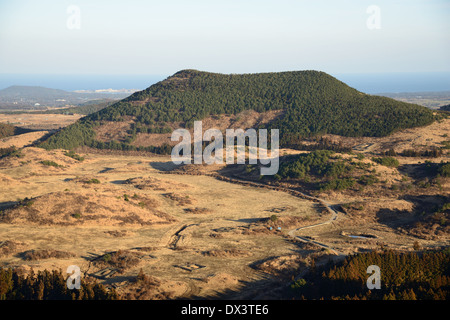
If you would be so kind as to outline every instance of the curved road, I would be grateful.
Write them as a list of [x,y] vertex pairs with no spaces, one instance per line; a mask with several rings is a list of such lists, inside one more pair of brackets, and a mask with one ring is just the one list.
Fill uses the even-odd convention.
[[324,222],[307,226],[301,227],[294,229],[290,230],[287,234],[291,237],[296,238],[304,242],[307,242],[312,243],[329,250],[335,254],[339,256],[346,256],[342,253],[338,251],[323,243],[321,243],[312,239],[300,236],[294,234],[297,232],[305,229],[312,228],[329,224],[336,220],[338,216],[338,211],[333,208],[333,206],[324,201],[324,200],[316,198],[319,202],[323,204],[331,214],[331,215],[330,219]]
[[296,238],[304,242],[312,243],[329,250],[339,257],[346,256],[346,255],[330,247],[330,246],[305,237],[300,236],[293,234],[299,231],[304,229],[316,227],[324,225],[329,224],[336,220],[338,216],[338,211],[331,205],[324,200],[319,198],[308,195],[296,190],[288,189],[290,188],[278,187],[272,186],[252,181],[241,180],[241,179],[235,177],[231,178],[212,174],[212,176],[220,180],[224,180],[229,182],[241,184],[249,186],[260,187],[281,191],[287,192],[294,196],[300,197],[304,199],[314,201],[319,203],[324,206],[331,215],[330,219],[324,222],[312,225],[302,227],[298,228],[288,231],[288,235],[294,238]]

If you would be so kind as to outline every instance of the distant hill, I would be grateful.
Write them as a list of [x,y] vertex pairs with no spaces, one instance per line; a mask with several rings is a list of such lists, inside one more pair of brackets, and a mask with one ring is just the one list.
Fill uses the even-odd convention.
[[11,86],[7,88],[0,90],[0,96],[4,98],[13,98],[18,99],[23,98],[28,99],[32,98],[37,99],[43,99],[49,97],[57,97],[72,96],[72,94],[63,90],[47,88],[38,86],[20,86],[14,85],[16,86]]
[[48,107],[55,107],[69,105],[76,105],[90,101],[100,99],[110,99],[119,100],[127,97],[130,93],[88,93],[70,92],[62,90],[48,88],[37,86],[10,86],[10,87],[0,90],[0,109],[17,109],[21,108],[28,109],[40,109]]
[[439,110],[448,111],[450,111],[450,105],[444,105],[446,106],[441,106]]
[[[248,109],[262,114],[279,110],[281,115],[264,124],[264,128],[280,128],[281,146],[287,146],[294,143],[302,137],[328,133],[346,136],[384,136],[401,129],[431,124],[434,119],[432,112],[424,107],[399,101],[389,98],[364,94],[323,72],[315,71],[300,71],[273,73],[245,74],[221,74],[204,72],[193,70],[183,70],[166,79],[128,97],[98,112],[91,114],[53,136],[42,145],[47,148],[71,148],[82,145],[88,145],[96,147],[134,149],[140,146],[130,145],[138,133],[153,133],[170,132],[174,125],[192,128],[193,121],[212,116],[237,115]],[[130,128],[121,137],[127,136],[121,142],[99,143],[96,139],[96,128],[102,123],[109,122],[122,123],[131,120]]]

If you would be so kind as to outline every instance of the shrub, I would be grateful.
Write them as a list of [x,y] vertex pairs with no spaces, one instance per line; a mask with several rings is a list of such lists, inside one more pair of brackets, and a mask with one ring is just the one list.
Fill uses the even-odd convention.
[[76,213],[75,213],[71,216],[74,217],[76,219],[80,219],[81,218],[81,214],[78,212]]
[[6,148],[0,148],[0,159],[2,158],[9,157],[13,157],[22,158],[23,156],[20,149],[18,149],[14,146]]
[[84,161],[84,157],[81,156],[77,154],[73,151],[69,151],[65,153],[64,154],[64,155],[72,158],[81,162],[82,161]]
[[10,124],[0,123],[0,138],[2,138],[14,135],[15,133],[15,128],[14,126]]
[[98,180],[99,179],[93,178],[87,181],[86,182],[86,183],[91,184],[98,184],[102,183]]
[[446,177],[450,177],[450,162],[443,164],[439,167],[438,172],[441,176]]
[[322,184],[320,188],[321,191],[332,190],[343,190],[348,189],[354,186],[355,182],[356,181],[352,178],[344,178],[340,179],[334,179],[329,181]]
[[303,287],[307,285],[307,281],[305,279],[301,278],[297,280],[292,283],[290,287],[292,288],[290,289],[298,289]]
[[378,182],[379,180],[375,175],[371,174],[371,175],[361,177],[358,182],[362,184],[367,186],[369,185],[373,185],[373,184]]
[[61,259],[66,258],[74,257],[75,255],[74,253],[62,251],[54,250],[31,250],[24,252],[22,255],[24,259],[25,260],[30,261],[46,259],[55,258]]
[[391,167],[397,167],[399,166],[399,162],[396,158],[388,156],[389,157],[386,157],[372,158],[372,162],[373,161],[384,166]]
[[57,162],[46,160],[42,160],[44,161],[40,161],[40,163],[46,166],[61,167],[63,166],[56,163]]

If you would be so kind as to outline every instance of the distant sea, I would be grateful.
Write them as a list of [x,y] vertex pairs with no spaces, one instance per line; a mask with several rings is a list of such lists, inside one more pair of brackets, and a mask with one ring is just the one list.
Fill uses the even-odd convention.
[[[15,84],[16,85],[41,86],[49,88],[60,89],[68,91],[80,90],[113,89],[135,89],[142,90],[159,81],[163,80],[170,75],[66,75],[44,74],[0,74],[0,90]],[[354,73],[339,73],[331,74],[335,77],[360,91],[371,94],[382,93],[409,92],[444,91],[450,91],[450,72],[441,72],[437,73],[362,73],[358,74]]]
[[343,73],[339,74],[331,74],[341,81],[358,90],[369,94],[384,93],[422,92],[450,91],[450,72],[430,72],[428,73],[386,73],[356,74],[347,74]]

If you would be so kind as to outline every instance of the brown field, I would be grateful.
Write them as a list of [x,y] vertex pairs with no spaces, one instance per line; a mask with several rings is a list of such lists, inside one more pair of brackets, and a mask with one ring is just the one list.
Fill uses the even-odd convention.
[[30,132],[18,135],[8,137],[0,139],[0,148],[6,148],[14,146],[18,148],[21,148],[27,146],[31,144],[35,141],[38,140],[44,136],[49,132],[47,131],[33,131],[35,132]]
[[[286,193],[256,188],[250,188],[217,180],[213,177],[166,174],[153,167],[169,162],[169,158],[156,157],[87,155],[82,163],[63,155],[62,151],[47,151],[35,148],[26,148],[22,151],[25,157],[17,159],[4,159],[0,161],[0,184],[2,191],[0,197],[3,213],[0,225],[0,242],[11,241],[23,244],[2,257],[0,265],[39,269],[63,269],[72,264],[79,265],[84,273],[97,276],[107,283],[124,285],[123,281],[136,275],[141,267],[146,274],[159,278],[161,288],[174,296],[207,295],[217,294],[216,290],[237,288],[245,281],[255,281],[264,277],[263,273],[251,267],[251,263],[277,256],[289,255],[299,250],[300,245],[287,239],[284,231],[269,230],[268,224],[260,221],[269,218],[275,207],[287,208],[276,212],[279,217],[308,217],[311,221],[325,219],[318,212],[315,203],[292,196]],[[137,263],[121,271],[120,277],[113,276],[118,272],[115,267],[101,267],[91,263],[93,259],[118,250],[126,250],[132,253],[144,253],[137,257]],[[61,258],[50,255],[44,259],[26,260],[23,253],[31,250],[55,250],[75,254]],[[44,159],[54,161],[62,167],[48,167],[39,163]],[[101,183],[88,183],[95,178]]]
[[[269,291],[272,298],[293,276],[307,270],[313,260],[318,263],[341,259],[348,254],[382,248],[412,250],[416,242],[424,249],[448,245],[450,241],[448,230],[438,225],[409,228],[405,227],[420,218],[417,207],[419,202],[426,206],[439,200],[437,194],[450,195],[450,182],[442,179],[441,188],[413,189],[406,198],[388,190],[392,185],[413,181],[402,170],[375,165],[376,170],[388,188],[376,185],[361,192],[323,192],[308,198],[292,191],[290,185],[269,186],[232,179],[233,169],[225,169],[223,165],[175,167],[168,156],[145,155],[134,152],[78,152],[86,158],[80,162],[64,155],[64,150],[47,151],[39,148],[27,147],[21,150],[22,157],[0,159],[0,267],[18,267],[26,270],[65,269],[71,265],[78,265],[86,276],[93,277],[131,299],[153,299],[206,297],[223,298],[262,298]],[[369,141],[375,145],[370,151],[395,146],[415,147],[427,143],[438,144],[448,138],[443,137],[450,123],[445,119],[442,123],[397,133],[389,138],[346,140],[357,145]],[[397,157],[401,165],[417,165],[425,159]],[[133,281],[141,269],[148,276],[140,288]],[[297,153],[292,150],[282,150],[279,155]],[[432,162],[448,161],[447,154]],[[41,161],[53,161],[57,166],[44,165]],[[357,157],[343,153],[342,157]],[[362,161],[370,162],[370,156]]]
[[0,122],[5,123],[9,123],[16,126],[29,129],[36,130],[52,130],[67,126],[73,123],[84,116],[76,114],[72,115],[52,114],[40,114],[22,113],[20,114],[0,114]]

